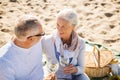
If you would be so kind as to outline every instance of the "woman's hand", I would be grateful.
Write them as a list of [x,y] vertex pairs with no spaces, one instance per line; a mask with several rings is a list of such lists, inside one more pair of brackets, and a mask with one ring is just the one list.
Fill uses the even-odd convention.
[[46,77],[45,76],[44,80],[57,80],[56,75],[55,77],[55,73],[51,73]]
[[63,72],[66,74],[72,74],[77,73],[78,70],[77,67],[71,64],[63,68]]

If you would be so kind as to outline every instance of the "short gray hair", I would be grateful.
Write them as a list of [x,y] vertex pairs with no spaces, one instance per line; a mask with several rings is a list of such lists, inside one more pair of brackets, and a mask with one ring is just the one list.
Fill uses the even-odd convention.
[[36,17],[31,15],[25,15],[23,16],[18,20],[16,25],[14,29],[15,34],[17,38],[23,41],[28,37],[34,35],[36,35],[39,31],[39,27],[37,26],[41,26],[41,25]]
[[61,11],[57,14],[57,18],[61,18],[67,21],[73,25],[74,26],[76,26],[78,21],[77,19],[77,15],[75,11],[74,10],[70,8],[67,8]]

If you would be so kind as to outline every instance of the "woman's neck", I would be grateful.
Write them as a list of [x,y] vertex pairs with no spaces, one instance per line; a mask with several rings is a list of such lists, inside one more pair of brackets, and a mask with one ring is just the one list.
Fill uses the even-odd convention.
[[65,44],[70,45],[72,40],[72,36],[68,37],[70,38],[62,39],[64,38],[61,39],[63,43],[63,44],[67,43]]

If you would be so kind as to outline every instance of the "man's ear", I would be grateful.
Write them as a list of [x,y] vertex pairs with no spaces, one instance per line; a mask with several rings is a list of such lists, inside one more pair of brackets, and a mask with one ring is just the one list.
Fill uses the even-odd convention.
[[33,40],[33,37],[28,37],[27,39],[31,41]]

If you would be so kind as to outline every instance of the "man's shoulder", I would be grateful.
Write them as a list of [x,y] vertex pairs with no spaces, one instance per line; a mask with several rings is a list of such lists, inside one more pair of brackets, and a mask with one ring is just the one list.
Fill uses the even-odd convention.
[[11,42],[9,42],[7,43],[0,48],[0,72],[3,68],[3,70],[7,69],[8,66],[10,66],[10,62],[9,64],[10,60],[8,56],[13,56],[10,54],[12,50],[12,46]]
[[9,42],[7,43],[0,48],[0,58],[9,53],[12,51],[12,46],[11,42]]

